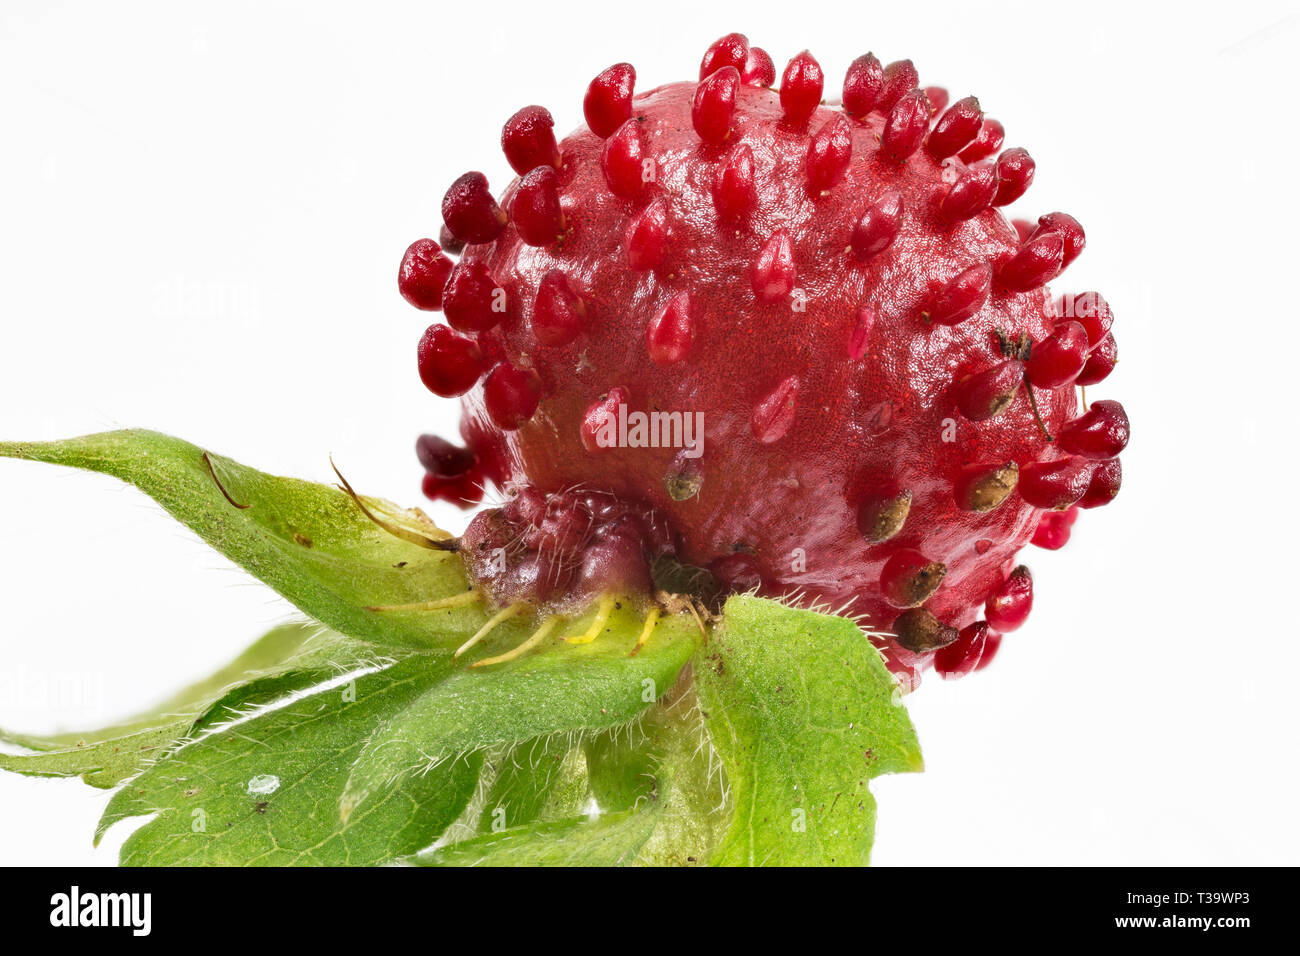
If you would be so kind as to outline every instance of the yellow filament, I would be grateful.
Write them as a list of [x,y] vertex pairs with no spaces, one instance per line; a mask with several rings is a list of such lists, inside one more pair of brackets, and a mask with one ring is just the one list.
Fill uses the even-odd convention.
[[379,612],[384,611],[433,611],[453,608],[475,603],[481,599],[481,594],[478,589],[474,588],[461,593],[433,601],[407,604],[368,606],[366,610]]
[[518,602],[508,606],[500,611],[491,618],[467,641],[453,654],[454,658],[458,658],[489,634],[496,626],[521,612],[527,606],[522,602]]
[[513,649],[500,655],[479,660],[469,666],[474,668],[507,662],[516,659],[542,642],[558,624],[562,618],[556,616],[552,616],[545,619],[532,636]]
[[616,603],[614,598],[607,596],[601,599],[596,616],[587,631],[579,635],[567,636],[564,641],[575,644],[585,644],[593,642],[605,627]]
[[635,656],[642,648],[647,643],[657,624],[661,613],[660,609],[656,607],[650,611],[645,621],[643,628],[635,645],[628,656]]

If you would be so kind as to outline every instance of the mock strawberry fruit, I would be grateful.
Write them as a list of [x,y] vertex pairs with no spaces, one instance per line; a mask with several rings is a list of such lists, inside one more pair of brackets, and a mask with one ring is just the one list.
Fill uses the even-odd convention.
[[[1076,510],[1108,503],[1119,490],[1118,456],[1130,434],[1123,406],[1107,399],[1082,410],[1075,386],[1101,383],[1116,363],[1112,312],[1095,292],[1053,300],[1046,286],[1085,249],[1084,229],[1060,211],[1013,224],[999,211],[1030,188],[1035,162],[971,96],[952,103],[942,87],[921,87],[912,61],[854,60],[843,81],[842,101],[825,99],[829,80],[808,51],[790,59],[775,90],[771,57],[731,33],[707,49],[698,79],[639,91],[633,66],[617,63],[592,80],[582,105],[587,124],[557,143],[550,112],[530,105],[506,121],[501,144],[518,178],[495,200],[482,173],[465,173],[445,195],[442,243],[416,242],[402,265],[402,293],[421,309],[445,309],[452,330],[427,332],[420,349],[420,376],[439,395],[463,394],[465,457],[426,452],[430,494],[464,500],[467,476],[507,488],[507,505],[476,516],[463,546],[472,572],[496,602],[566,603],[612,592],[650,591],[649,561],[664,556],[711,571],[716,586],[816,602],[862,616],[896,671],[913,675],[936,658],[945,676],[960,676],[988,663],[1003,633],[1023,624],[1032,599],[1031,578],[1015,557],[1030,538],[1050,549],[1063,545]],[[463,244],[459,265],[449,270],[444,254]]]

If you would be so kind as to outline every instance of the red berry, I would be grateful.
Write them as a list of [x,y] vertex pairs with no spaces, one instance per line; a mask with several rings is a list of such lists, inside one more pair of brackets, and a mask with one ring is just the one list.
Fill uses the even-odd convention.
[[631,115],[632,98],[636,75],[634,67],[628,63],[618,63],[601,72],[591,81],[584,99],[584,115],[588,126],[594,134],[603,139],[614,133]]
[[483,485],[469,476],[461,476],[453,478],[443,478],[428,472],[422,480],[422,493],[430,499],[446,501],[464,509],[471,509],[482,500],[484,493]]
[[443,478],[450,478],[464,475],[477,467],[478,460],[476,454],[470,449],[457,446],[436,435],[425,434],[418,437],[416,444],[416,457],[425,470]]
[[507,160],[516,173],[522,176],[539,166],[559,167],[561,160],[560,154],[553,131],[554,121],[549,111],[540,106],[528,106],[518,111],[504,124],[501,137],[501,146]]
[[740,593],[756,590],[761,587],[763,577],[761,569],[753,556],[743,552],[737,552],[718,559],[709,566],[710,572],[730,591]]
[[1029,504],[1036,508],[1063,510],[1075,504],[1085,493],[1091,479],[1091,468],[1086,460],[1074,456],[1047,462],[1029,462],[1021,466],[1018,489],[1022,498]]
[[1058,446],[1068,453],[1095,460],[1115,458],[1127,445],[1130,433],[1129,421],[1123,407],[1118,401],[1102,400],[1093,403],[1087,412],[1062,426],[1057,437]]
[[737,93],[741,84],[740,74],[735,66],[725,66],[701,80],[697,88],[692,107],[692,124],[698,135],[707,145],[720,146],[727,138],[730,133],[733,115],[735,111]]
[[936,672],[944,679],[958,679],[974,671],[981,663],[989,637],[998,635],[992,631],[987,622],[978,621],[961,630],[957,640],[936,652],[933,663]]
[[452,271],[446,286],[443,304],[448,323],[461,332],[482,332],[497,326],[509,313],[509,297],[492,276],[484,260],[467,260],[458,263]]
[[471,339],[459,335],[443,325],[431,325],[421,338],[418,348],[418,366],[420,377],[429,390],[442,397],[454,397],[464,394],[477,383],[483,372],[483,357],[478,345]]
[[1026,365],[1027,377],[1032,385],[1042,388],[1054,388],[1073,382],[1082,370],[1087,359],[1087,333],[1080,323],[1070,320],[1059,323],[1047,337],[1034,345]]
[[541,396],[541,380],[536,371],[530,368],[521,368],[503,362],[489,374],[485,382],[483,395],[486,412],[496,426],[505,431],[515,431],[530,419],[538,406]]
[[486,177],[481,172],[469,172],[457,179],[448,190],[442,202],[441,212],[448,229],[459,239],[467,244],[491,242],[500,235],[507,221],[506,215],[497,204],[490,191]]
[[525,243],[535,246],[545,246],[554,243],[564,230],[564,218],[560,204],[557,173],[551,166],[539,166],[523,176],[518,185],[511,204],[511,216],[520,237]]
[[974,140],[982,127],[983,115],[977,98],[971,96],[958,101],[939,118],[926,140],[926,150],[935,160],[942,160],[955,155]]
[[[795,594],[869,618],[892,667],[910,676],[935,657],[944,671],[964,673],[976,656],[971,625],[1022,546],[1066,525],[1065,510],[1102,501],[1115,488],[1118,416],[1080,413],[1074,382],[1095,381],[1113,359],[1112,314],[1095,295],[1076,296],[1060,310],[1046,285],[1078,251],[1083,232],[1057,214],[1036,225],[1008,222],[992,205],[1010,202],[1028,187],[1034,165],[1024,150],[1003,150],[1004,130],[966,99],[948,106],[943,89],[920,88],[914,66],[862,57],[845,74],[843,109],[819,108],[825,81],[812,56],[797,56],[775,90],[762,52],[731,35],[709,49],[700,82],[669,83],[635,99],[632,71],[615,69],[591,91],[589,124],[550,149],[544,113],[521,111],[502,140],[536,160],[506,192],[514,225],[468,251],[444,301],[449,319],[474,332],[487,374],[463,396],[464,438],[477,457],[474,481],[534,489],[537,501],[523,491],[473,520],[461,546],[473,576],[493,601],[534,600],[542,613],[569,613],[616,579],[648,590],[648,561],[658,554],[716,572],[722,593],[753,588],[767,595]],[[625,407],[627,432],[614,452],[592,443]],[[989,618],[976,668],[985,666],[1000,642],[1002,630]],[[474,549],[513,546],[505,571],[489,566]],[[668,428],[654,441],[638,441],[639,412]],[[946,575],[920,606],[907,608],[939,575],[917,573],[941,562]],[[483,303],[500,293],[504,311],[485,313]],[[565,219],[557,228],[551,183]],[[1080,327],[1086,362],[1079,371]]]
[[1013,631],[1022,626],[1031,611],[1033,602],[1033,586],[1032,577],[1027,567],[1022,565],[1015,568],[999,588],[990,595],[985,604],[985,616],[989,626],[1002,633]]
[[399,268],[398,285],[400,294],[419,310],[436,311],[442,307],[444,287],[454,264],[447,256],[441,254],[439,244],[429,239],[420,239],[410,245],[404,254]]
[[859,118],[865,117],[874,109],[884,87],[884,77],[883,66],[873,54],[868,53],[854,60],[848,69],[843,85],[842,102],[845,110],[852,116]]
[[558,347],[568,345],[582,333],[586,317],[586,305],[564,274],[558,270],[550,270],[543,276],[538,288],[533,308],[532,329],[535,337],[544,346]]
[[820,66],[807,50],[790,60],[783,73],[779,97],[786,120],[792,124],[801,124],[807,121],[822,100],[823,74]]

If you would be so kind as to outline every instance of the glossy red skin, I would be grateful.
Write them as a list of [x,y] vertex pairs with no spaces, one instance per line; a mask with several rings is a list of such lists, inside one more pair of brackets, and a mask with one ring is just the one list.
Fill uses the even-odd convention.
[[[696,83],[677,83],[637,95],[633,105],[645,153],[657,162],[657,181],[632,202],[613,195],[601,176],[602,141],[584,127],[561,142],[560,199],[572,231],[560,248],[523,245],[511,224],[494,243],[467,246],[465,260],[483,259],[516,306],[502,326],[479,336],[485,354],[538,369],[544,394],[536,415],[517,431],[501,432],[485,416],[481,383],[462,400],[475,450],[504,476],[554,491],[581,484],[652,505],[669,517],[683,560],[705,566],[743,547],[758,561],[767,594],[803,593],[807,598],[865,615],[872,629],[887,631],[896,613],[879,594],[880,569],[895,550],[912,547],[948,567],[943,584],[924,606],[958,629],[974,621],[986,597],[1003,582],[1042,514],[1014,494],[986,515],[958,510],[952,484],[967,463],[1054,459],[1022,394],[995,419],[973,424],[958,414],[949,391],[957,379],[1001,361],[993,328],[1041,340],[1056,323],[1045,287],[1021,294],[996,290],[973,317],[953,327],[930,325],[921,314],[927,299],[957,273],[979,262],[1004,260],[1016,250],[1017,232],[996,209],[954,226],[942,225],[934,209],[947,188],[941,165],[921,150],[899,167],[879,157],[880,114],[853,121],[853,152],[847,175],[823,197],[808,194],[805,167],[809,136],[837,111],[820,106],[809,122],[786,126],[774,91],[741,87],[729,141],[721,148],[703,146],[690,121]],[[706,433],[700,494],[687,502],[672,501],[663,484],[677,450],[616,448],[590,453],[579,438],[582,418],[594,401],[617,385],[629,390],[631,410],[704,411]],[[587,298],[587,331],[563,347],[540,347],[528,327],[534,293],[542,275],[560,268]],[[806,312],[757,303],[750,284],[750,261],[778,225],[790,230]],[[649,361],[645,327],[668,300],[689,291],[698,328],[689,360],[661,367]],[[757,203],[739,223],[720,223],[710,193],[716,167],[738,141],[754,151]],[[903,222],[895,243],[863,264],[847,251],[852,230],[867,204],[892,187],[903,195]],[[669,241],[665,260],[653,271],[630,271],[623,246],[627,221],[659,195],[668,201]],[[856,528],[859,502],[879,489],[909,489],[913,502],[905,526],[893,540],[870,546]],[[801,378],[795,424],[781,440],[764,446],[750,434],[754,406],[790,374]],[[1068,388],[1036,391],[1041,413],[1052,432],[1077,413],[1074,391]],[[853,362],[849,352],[857,312],[864,303],[876,310],[864,357]],[[794,571],[796,547],[806,555],[806,570]],[[925,664],[891,646],[889,657]],[[978,554],[980,538],[994,543]]]

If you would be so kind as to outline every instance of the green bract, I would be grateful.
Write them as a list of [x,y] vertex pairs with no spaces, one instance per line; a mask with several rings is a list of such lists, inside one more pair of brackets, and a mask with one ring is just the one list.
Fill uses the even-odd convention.
[[[458,660],[454,654],[494,613],[476,598],[455,552],[419,546],[418,539],[447,540],[422,514],[369,498],[364,505],[403,536],[382,528],[342,489],[267,475],[152,431],[123,431],[52,443],[0,443],[0,456],[58,463],[112,474],[140,488],[222,553],[281,593],[313,620],[275,628],[231,664],[152,711],[100,732],[39,738],[0,734],[17,752],[0,753],[0,768],[38,776],[81,776],[94,786],[116,787],[95,837],[126,817],[151,816],[123,845],[123,864],[361,865],[403,861],[424,865],[863,864],[868,861],[876,811],[866,783],[879,774],[921,769],[916,737],[881,658],[854,622],[751,597],[732,597],[716,622],[687,613],[665,614],[638,649],[645,619],[634,601],[621,601],[592,643],[567,643],[563,637],[584,632],[594,612],[546,629],[525,654],[501,663],[488,662],[534,635],[542,622],[526,612],[501,623]],[[458,602],[440,610],[373,610],[447,598]]]

